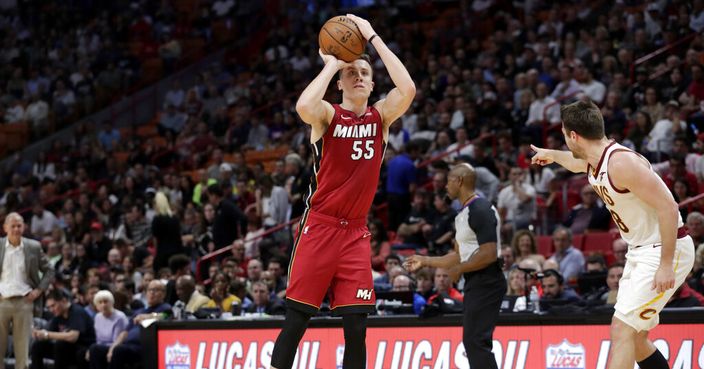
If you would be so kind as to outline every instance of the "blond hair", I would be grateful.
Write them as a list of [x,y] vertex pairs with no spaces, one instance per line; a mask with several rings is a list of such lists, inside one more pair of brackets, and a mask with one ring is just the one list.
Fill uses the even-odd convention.
[[163,215],[172,216],[173,214],[168,199],[164,193],[160,191],[156,193],[155,198],[155,208],[157,215]]

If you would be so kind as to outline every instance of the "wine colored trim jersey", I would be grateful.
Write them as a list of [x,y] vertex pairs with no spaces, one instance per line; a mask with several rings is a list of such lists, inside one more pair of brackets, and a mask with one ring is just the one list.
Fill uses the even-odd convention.
[[376,108],[370,105],[360,117],[334,103],[335,113],[324,135],[313,144],[315,157],[314,171],[307,203],[309,209],[325,215],[343,219],[366,218],[376,192],[380,169],[386,147],[383,137],[383,126],[380,114]]

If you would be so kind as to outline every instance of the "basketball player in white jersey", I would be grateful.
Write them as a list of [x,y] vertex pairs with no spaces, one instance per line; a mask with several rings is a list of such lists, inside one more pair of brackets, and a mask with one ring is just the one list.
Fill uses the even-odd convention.
[[580,101],[561,107],[562,129],[569,152],[532,147],[536,153],[532,159],[533,163],[545,165],[555,162],[575,173],[587,173],[588,179],[609,210],[623,238],[629,245],[624,272],[620,281],[615,311],[611,326],[611,341],[612,345],[610,369],[632,369],[635,361],[643,369],[662,369],[669,368],[667,361],[648,338],[648,332],[659,323],[659,313],[676,290],[684,281],[694,263],[694,246],[684,227],[676,202],[661,178],[653,171],[649,162],[641,155],[605,137],[603,118],[598,107],[590,102]]

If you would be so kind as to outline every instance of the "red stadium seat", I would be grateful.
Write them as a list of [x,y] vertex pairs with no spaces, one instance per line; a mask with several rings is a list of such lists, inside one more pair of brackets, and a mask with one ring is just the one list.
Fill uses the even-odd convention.
[[537,249],[538,253],[546,257],[546,258],[552,255],[554,251],[553,243],[552,241],[552,237],[548,235],[542,236],[537,236]]
[[606,232],[597,232],[595,233],[586,233],[584,236],[584,247],[583,249],[585,253],[592,252],[598,252],[605,253],[612,250],[612,245],[613,241],[619,237],[618,233]]

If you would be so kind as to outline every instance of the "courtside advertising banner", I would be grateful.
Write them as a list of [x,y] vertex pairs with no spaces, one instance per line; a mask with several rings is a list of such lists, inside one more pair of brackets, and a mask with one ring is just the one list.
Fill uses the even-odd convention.
[[[497,327],[494,336],[493,349],[499,369],[606,369],[610,345],[609,326],[605,325],[545,326]],[[232,329],[228,330],[159,330],[158,335],[158,356],[159,368],[174,369],[268,369],[275,340],[280,329]],[[386,328],[367,328],[367,369],[465,369],[469,368],[461,338],[461,327],[392,327]],[[704,324],[669,324],[659,326],[649,335],[674,369],[704,369]],[[341,368],[344,349],[343,332],[341,328],[309,328],[298,348],[294,369],[322,369]]]

